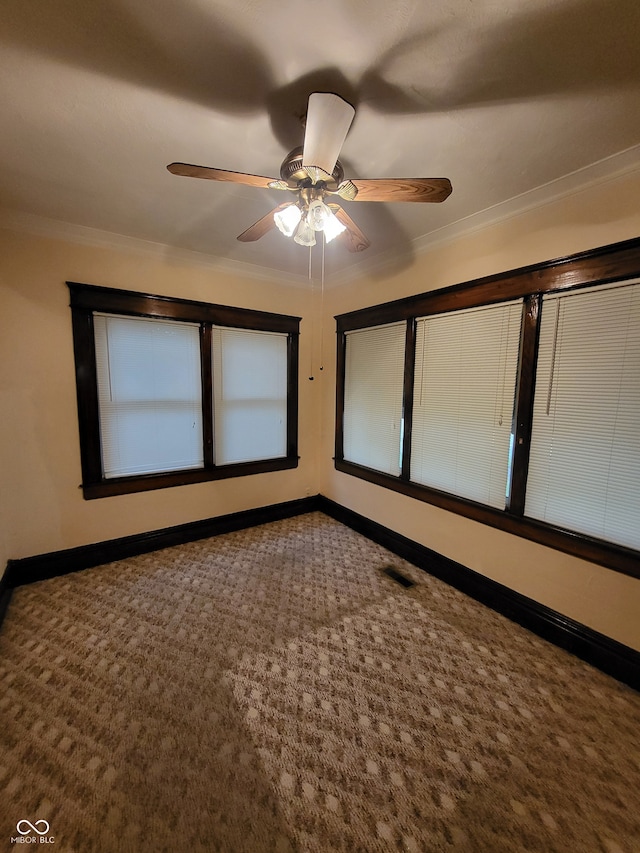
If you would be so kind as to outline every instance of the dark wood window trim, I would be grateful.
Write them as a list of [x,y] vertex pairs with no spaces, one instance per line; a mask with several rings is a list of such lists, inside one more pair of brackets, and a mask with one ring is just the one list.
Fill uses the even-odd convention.
[[522,516],[524,512],[533,416],[533,402],[534,398],[542,296],[538,293],[526,297],[523,303],[523,307],[517,375],[513,432],[515,440],[514,445],[512,472],[507,510],[514,515]]
[[[83,493],[86,499],[91,499],[294,468],[298,465],[298,346],[300,318],[291,316],[95,286],[67,281],[70,292],[75,362]],[[99,413],[93,320],[95,311],[115,314],[192,322],[200,325],[200,342],[202,375],[204,468],[199,469],[130,477],[104,478],[102,473]],[[211,330],[213,325],[259,331],[279,332],[287,335],[287,455],[281,458],[216,466],[213,460],[213,417],[211,351]]]
[[402,454],[400,479],[408,482],[410,478],[411,452],[411,443],[413,420],[413,406],[415,375],[414,367],[416,350],[416,338],[417,324],[415,318],[407,319],[405,341],[405,354],[403,378],[403,440],[401,448]]
[[[542,294],[640,277],[640,237],[630,240],[540,264],[526,267],[351,312],[337,316],[337,362],[335,466],[338,470],[505,531],[602,565],[628,575],[640,578],[640,553],[633,550],[527,518],[523,516],[531,431],[541,302]],[[409,481],[413,368],[412,350],[415,344],[415,321],[418,317],[506,301],[523,299],[523,316],[514,419],[515,443],[509,503],[504,512]],[[404,408],[405,426],[401,476],[395,477],[344,460],[342,438],[345,379],[345,332],[396,322],[407,321],[407,345],[404,381]]]

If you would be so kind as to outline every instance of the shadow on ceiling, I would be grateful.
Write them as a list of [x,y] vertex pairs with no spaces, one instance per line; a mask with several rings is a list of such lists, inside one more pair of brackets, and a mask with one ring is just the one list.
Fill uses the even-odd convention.
[[[640,85],[640,53],[637,49],[637,34],[640,30],[640,4],[635,0],[579,0],[506,16],[500,25],[474,32],[473,39],[464,40],[464,19],[452,18],[450,24],[415,33],[393,46],[354,83],[335,67],[318,68],[282,86],[276,85],[276,76],[257,40],[220,19],[215,10],[192,3],[163,4],[162,14],[152,14],[148,5],[130,0],[105,0],[100,4],[74,0],[57,0],[56,4],[24,0],[4,10],[0,40],[71,65],[161,91],[233,116],[268,111],[273,132],[286,152],[303,141],[302,121],[308,97],[313,91],[334,91],[357,107],[363,104],[384,115],[444,112],[492,103],[499,103]],[[373,223],[385,236],[384,253],[393,244],[400,268],[413,263],[412,245],[393,215],[392,206],[365,204],[359,224]],[[344,163],[346,177],[384,177],[358,174],[356,165]],[[358,218],[357,201],[348,211]],[[214,163],[221,169],[232,165]],[[280,48],[286,52],[286,38]]]
[[[640,51],[636,48],[640,26],[640,4],[635,0],[575,0],[507,16],[497,27],[473,32],[473,39],[465,39],[464,17],[452,17],[449,25],[417,32],[393,46],[355,82],[349,82],[341,72],[332,68],[314,71],[282,87],[257,41],[221,19],[214,7],[206,9],[194,3],[163,4],[161,14],[153,14],[148,5],[134,0],[104,0],[100,3],[69,0],[46,3],[27,0],[4,9],[0,40],[99,73],[153,88],[232,114],[247,114],[268,108],[277,138],[292,148],[309,93],[323,89],[337,92],[356,107],[361,103],[386,114],[416,114],[498,103],[640,84]],[[288,41],[284,38],[279,49],[286,54]],[[361,37],[368,37],[365,25]]]

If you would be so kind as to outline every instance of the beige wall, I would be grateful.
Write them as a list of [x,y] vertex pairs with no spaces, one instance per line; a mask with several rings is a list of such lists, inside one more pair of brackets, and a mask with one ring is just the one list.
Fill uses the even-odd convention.
[[[640,581],[525,540],[336,471],[332,464],[335,405],[333,384],[325,382],[320,491],[328,497],[464,565],[640,651]],[[330,290],[325,298],[325,326],[335,331],[333,315],[608,244],[640,235],[640,175],[636,173],[591,188],[557,202],[523,214],[423,254],[409,268],[386,278],[371,278]],[[328,347],[325,372],[332,377],[335,370],[334,345]]]
[[125,251],[77,245],[62,241],[0,230],[0,574],[9,558],[19,558],[147,531],[296,498],[317,493],[316,450],[318,417],[306,366],[300,373],[300,466],[296,469],[85,502],[79,487],[81,479],[69,293],[64,281],[68,280],[303,316],[301,327],[301,365],[310,363],[307,347],[310,304],[307,289],[231,277],[211,269],[191,267],[168,260]]
[[[394,276],[368,278],[328,290],[324,298],[324,371],[314,370],[316,381],[309,383],[311,320],[320,303],[311,304],[308,289],[238,278],[209,269],[127,251],[92,247],[0,230],[0,572],[8,559],[40,554],[320,493],[621,642],[640,650],[640,581],[529,542],[335,471],[332,460],[335,405],[335,314],[640,235],[640,176],[636,174],[607,183],[429,251]],[[300,371],[300,466],[293,470],[90,501],[82,499],[70,310],[66,279],[302,316]],[[316,329],[314,350],[321,341]]]

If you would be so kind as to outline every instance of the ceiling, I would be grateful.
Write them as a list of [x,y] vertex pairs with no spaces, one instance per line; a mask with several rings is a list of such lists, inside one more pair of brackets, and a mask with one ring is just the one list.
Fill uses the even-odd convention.
[[356,117],[340,154],[346,178],[450,177],[454,193],[442,204],[344,202],[344,207],[373,243],[365,253],[351,254],[337,241],[327,246],[327,264],[343,274],[390,264],[407,265],[422,247],[445,230],[547,185],[622,152],[640,162],[640,3],[630,0],[245,0],[4,0],[0,28],[0,205],[11,211],[197,252],[249,272],[259,269],[282,279],[307,273],[309,252],[274,230],[256,243],[239,243],[235,237],[283,200],[281,192],[170,175],[166,164],[177,161],[276,177],[286,152],[302,142],[306,100],[312,91],[334,91],[356,106]]

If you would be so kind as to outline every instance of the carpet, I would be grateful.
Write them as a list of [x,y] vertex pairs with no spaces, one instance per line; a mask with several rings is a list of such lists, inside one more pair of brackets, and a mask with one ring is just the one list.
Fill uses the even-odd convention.
[[[0,849],[15,850],[18,837],[66,853],[221,851],[225,853],[361,853],[465,851],[472,853],[632,853],[640,851],[640,695],[461,594],[321,513],[309,514],[148,554],[15,589],[0,635]],[[416,584],[406,589],[383,572],[389,565]]]

